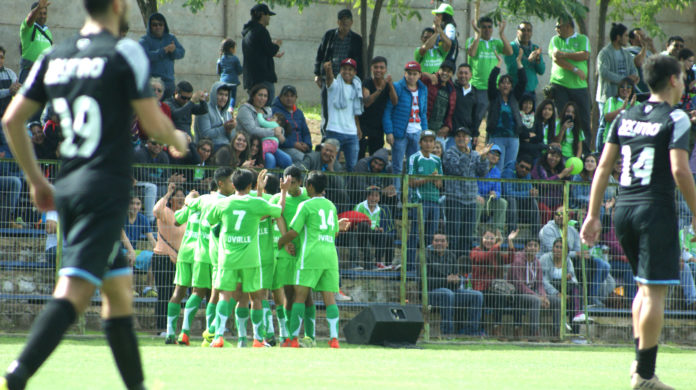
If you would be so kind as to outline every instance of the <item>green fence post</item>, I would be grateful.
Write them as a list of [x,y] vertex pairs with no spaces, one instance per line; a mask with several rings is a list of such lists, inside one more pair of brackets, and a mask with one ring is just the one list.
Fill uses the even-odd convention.
[[401,264],[400,301],[400,305],[406,305],[406,279],[407,257],[407,253],[408,225],[408,209],[407,205],[408,195],[408,189],[409,175],[403,175],[402,188],[402,204],[401,235]]
[[559,334],[561,339],[565,338],[567,315],[567,271],[568,242],[567,235],[567,228],[569,220],[568,212],[569,196],[569,185],[567,181],[563,185],[563,215],[562,238],[562,273],[563,277],[561,279],[561,309],[560,307],[561,315],[560,332]]
[[426,342],[430,341],[430,328],[429,319],[430,311],[428,308],[428,297],[427,274],[425,254],[425,240],[424,231],[425,233],[424,224],[425,226],[422,204],[415,204],[418,214],[419,236],[419,242],[420,246],[419,250],[420,266],[420,277],[422,288],[422,304],[424,316],[424,338]]

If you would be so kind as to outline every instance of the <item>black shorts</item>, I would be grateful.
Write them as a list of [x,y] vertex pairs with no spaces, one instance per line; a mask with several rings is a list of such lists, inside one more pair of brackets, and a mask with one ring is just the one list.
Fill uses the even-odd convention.
[[645,284],[674,284],[679,285],[679,266],[680,250],[678,234],[678,224],[675,207],[672,203],[658,205],[618,206],[615,211],[614,220],[617,237],[632,268],[636,281]]
[[100,287],[103,279],[117,276],[130,274],[132,270],[126,258],[120,249],[120,243],[121,231],[127,216],[129,200],[127,191],[120,194],[104,192],[98,194],[92,191],[78,194],[62,192],[57,188],[55,202],[59,216],[61,229],[64,238],[60,276],[70,276],[82,278]]

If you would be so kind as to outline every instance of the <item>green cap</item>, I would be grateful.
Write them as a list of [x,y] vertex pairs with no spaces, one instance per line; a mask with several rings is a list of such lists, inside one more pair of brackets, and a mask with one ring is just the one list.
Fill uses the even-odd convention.
[[454,16],[454,12],[453,7],[449,4],[443,3],[435,10],[431,11],[433,15],[437,14],[441,14],[443,13],[448,14],[452,16]]

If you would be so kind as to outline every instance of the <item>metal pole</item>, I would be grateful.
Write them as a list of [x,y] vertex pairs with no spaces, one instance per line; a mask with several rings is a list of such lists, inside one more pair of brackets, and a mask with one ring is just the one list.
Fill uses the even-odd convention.
[[561,294],[562,298],[560,304],[561,318],[559,335],[561,339],[565,339],[565,333],[566,329],[565,325],[568,317],[566,312],[567,308],[567,263],[568,250],[567,229],[569,220],[568,215],[569,193],[569,184],[566,180],[563,185],[563,215],[562,238],[562,273],[563,277],[561,279]]
[[402,190],[402,204],[401,235],[401,272],[400,295],[400,305],[406,305],[406,278],[407,258],[408,224],[408,209],[407,205],[408,193],[408,187],[409,175],[403,175]]

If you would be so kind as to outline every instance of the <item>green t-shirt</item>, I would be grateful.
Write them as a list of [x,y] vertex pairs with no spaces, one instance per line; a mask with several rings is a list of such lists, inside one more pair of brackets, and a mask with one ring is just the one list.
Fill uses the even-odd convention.
[[356,205],[354,210],[362,213],[366,215],[370,219],[371,223],[370,228],[373,230],[378,227],[381,227],[380,223],[381,221],[381,210],[378,204],[372,212],[368,206],[367,200],[366,200]]
[[424,55],[419,55],[419,48],[416,48],[414,52],[414,57],[415,61],[419,62],[421,66],[422,72],[431,73],[436,73],[439,69],[440,66],[445,59],[448,53],[442,46],[442,42],[440,44],[426,51]]
[[694,236],[694,232],[692,226],[687,226],[680,230],[679,233],[680,245],[682,250],[689,252],[692,256],[696,256],[696,242],[691,242],[691,240]]
[[261,198],[248,195],[241,196],[233,195],[215,204],[206,218],[211,225],[221,223],[219,250],[219,260],[218,267],[226,269],[239,269],[261,267],[261,259],[259,251],[259,227],[261,218],[265,216],[279,217],[282,210],[280,206],[273,205]]
[[186,224],[185,232],[178,252],[177,261],[184,263],[193,263],[194,261],[198,243],[198,238],[200,234],[200,212],[191,209],[191,208],[185,206],[175,212],[175,220],[180,225]]
[[[409,157],[408,174],[419,175],[430,175],[436,171],[441,175],[443,174],[442,164],[440,159],[438,156],[431,153],[429,157],[425,158],[420,150]],[[424,201],[438,202],[440,197],[439,189],[431,181],[418,187],[409,188],[411,201],[421,203]]]
[[338,260],[335,242],[335,238],[339,228],[336,206],[330,201],[323,197],[314,197],[301,203],[290,224],[290,228],[299,234],[301,245],[297,250],[298,256],[298,262],[295,267],[300,270],[307,269],[325,269],[338,270]]
[[[564,52],[574,53],[575,52],[585,51],[590,52],[590,43],[588,37],[582,34],[576,33],[564,40],[558,35],[554,36],[549,43],[549,56],[553,59],[553,53],[558,50]],[[550,82],[571,89],[588,88],[587,80],[581,80],[579,76],[569,70],[563,69],[554,62],[552,62]],[[566,59],[569,63],[581,70],[588,76],[588,61],[577,61]]]
[[[624,102],[623,99],[616,97],[611,97],[605,102],[603,114],[606,115],[606,114],[617,110],[621,108]],[[605,122],[605,126],[603,142],[605,145],[607,142],[609,137],[611,124],[614,122]],[[627,108],[633,106],[627,104]]]
[[[283,217],[288,228],[293,218],[300,203],[309,199],[306,189],[302,186],[301,190],[301,194],[297,196],[293,196],[289,193],[286,194],[285,205],[283,212]],[[292,256],[285,249],[277,251],[277,255],[279,259],[288,259],[295,260],[298,256]],[[276,194],[271,198],[270,203],[277,204],[280,202],[280,194]],[[296,249],[299,247],[299,237],[292,241],[292,242]]]
[[[493,38],[487,41],[480,39],[479,42],[477,52],[475,56],[468,56],[468,62],[471,66],[473,75],[472,76],[471,83],[476,89],[486,91],[489,76],[494,67],[496,66],[498,61],[495,54],[496,50],[502,57],[503,47],[503,42],[499,39]],[[471,37],[467,39],[465,49],[468,49],[473,44],[474,38]]]
[[[35,62],[39,56],[41,54],[52,45],[53,38],[52,34],[47,26],[41,27],[36,23],[31,27],[27,25],[26,19],[22,21],[20,28],[20,40],[22,51],[22,58],[23,58],[29,61]],[[48,37],[48,38],[39,31],[42,30]]]
[[217,246],[217,238],[212,233],[212,228],[207,220],[207,216],[215,203],[216,203],[225,196],[216,192],[209,194],[205,194],[193,200],[187,207],[191,209],[200,212],[200,233],[198,236],[198,244],[194,260],[197,262],[211,264],[211,254],[210,250],[211,244],[211,240],[215,240],[214,246]]
[[[564,139],[560,142],[562,155],[566,158],[576,156],[573,152],[573,145],[574,137],[572,132],[573,128],[568,128],[565,135]],[[561,129],[561,125],[560,121],[557,121],[556,130],[556,136],[560,135]],[[580,140],[580,144],[585,140],[585,136],[583,131],[579,131]]]
[[[275,248],[277,243],[277,239],[275,239],[274,230],[276,224],[272,218],[266,218],[260,222],[259,229],[259,246],[261,253],[262,264],[272,264],[275,260],[276,253]],[[263,193],[262,198],[270,202],[272,197],[271,194]],[[257,192],[252,190],[249,195],[258,197]]]

